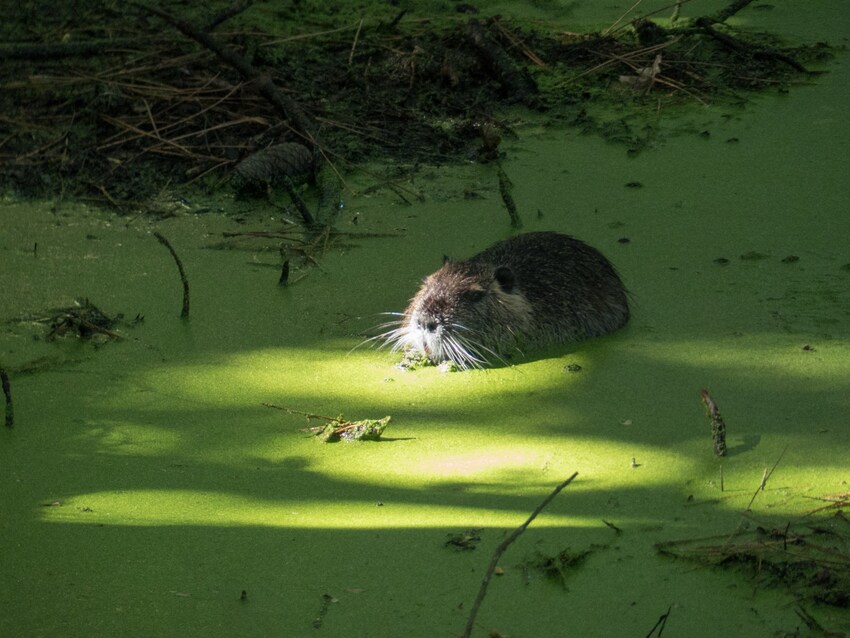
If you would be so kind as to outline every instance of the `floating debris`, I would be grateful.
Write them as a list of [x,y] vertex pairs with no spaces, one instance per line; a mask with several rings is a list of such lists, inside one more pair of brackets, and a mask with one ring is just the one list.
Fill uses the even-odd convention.
[[565,548],[556,555],[549,556],[539,553],[524,562],[522,566],[526,573],[530,570],[538,571],[548,579],[558,582],[563,588],[567,589],[566,581],[569,573],[594,551],[594,548],[576,552],[571,551],[570,548]]
[[[816,516],[804,521],[782,525],[757,525],[753,529],[714,537],[668,541],[656,544],[657,551],[665,556],[697,562],[707,566],[736,567],[749,571],[754,579],[767,586],[788,586],[797,598],[844,608],[850,605],[850,520],[841,509],[830,517]],[[830,508],[850,506],[850,493],[824,499],[831,503]]]
[[[64,337],[70,335],[86,340],[99,335],[102,340],[121,339],[126,337],[112,329],[123,320],[123,314],[118,314],[113,317],[106,314],[86,298],[75,300],[73,305],[69,307],[51,309],[42,313],[27,315],[17,319],[18,323],[35,323],[49,326],[46,340],[51,341],[58,337]],[[134,325],[143,321],[143,317],[139,314],[130,324]]]
[[618,78],[620,82],[636,90],[640,90],[648,92],[652,87],[660,73],[660,69],[662,57],[661,54],[657,54],[652,64],[636,70],[636,75],[622,75]]
[[434,365],[425,354],[414,349],[409,349],[404,351],[401,361],[394,366],[398,369],[408,371],[413,371],[423,367],[433,366]]
[[380,419],[368,419],[357,421],[347,421],[342,416],[336,417],[330,417],[282,407],[273,404],[263,403],[264,406],[306,416],[308,420],[317,419],[327,421],[327,425],[304,428],[300,431],[312,433],[322,441],[327,443],[342,440],[349,442],[354,441],[375,441],[380,439],[387,425],[391,419],[391,415]]
[[481,529],[472,529],[456,534],[447,534],[448,539],[445,543],[445,547],[453,547],[459,551],[469,551],[474,550],[481,539],[480,535]]
[[[237,190],[298,185],[332,163],[384,162],[390,166],[498,159],[500,138],[514,133],[500,115],[508,105],[520,105],[627,147],[630,156],[656,143],[661,130],[650,123],[665,106],[686,100],[704,104],[741,101],[748,94],[809,81],[817,73],[809,70],[834,56],[827,43],[791,46],[747,19],[747,29],[723,22],[747,2],[721,14],[656,21],[631,11],[608,30],[590,33],[569,33],[498,17],[458,19],[456,11],[398,11],[391,2],[377,4],[363,17],[355,6],[317,13],[313,3],[288,3],[281,21],[262,28],[263,10],[250,2],[233,2],[248,22],[228,30],[192,22],[193,12],[172,2],[179,16],[142,2],[127,11],[114,11],[108,2],[86,2],[86,11],[75,11],[76,4],[31,0],[26,11],[6,11],[4,19],[4,42],[0,48],[0,76],[4,77],[0,129],[4,155],[0,179],[22,194],[43,195],[60,189],[66,197],[91,197],[118,210],[145,208],[142,202],[165,187],[196,183],[213,189],[229,181]],[[329,187],[316,183],[330,219],[334,214],[334,178]],[[319,24],[335,37],[314,37]],[[55,39],[54,33],[73,33],[76,37]],[[33,15],[39,16],[39,29],[30,24]]]

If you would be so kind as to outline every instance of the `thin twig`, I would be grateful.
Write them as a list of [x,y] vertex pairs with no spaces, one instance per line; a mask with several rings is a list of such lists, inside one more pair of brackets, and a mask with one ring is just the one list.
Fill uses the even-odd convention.
[[261,402],[262,406],[270,408],[285,411],[291,414],[297,414],[305,416],[309,420],[314,419],[318,419],[339,424],[343,424],[347,422],[340,417],[331,417],[302,411],[265,402]]
[[605,68],[618,62],[629,64],[629,60],[643,56],[653,54],[678,42],[681,38],[674,38],[670,40],[659,44],[653,45],[634,51],[629,52],[628,55],[622,56],[611,53],[608,53],[605,61],[598,64],[575,75],[570,81],[574,81],[588,75]]
[[720,551],[724,552],[728,549],[743,527],[746,518],[751,509],[753,503],[758,494],[766,488],[767,481],[780,462],[787,450],[787,445],[782,451],[774,464],[769,471],[765,469],[761,482],[744,512],[742,514],[741,518],[735,530],[730,534],[725,543],[721,546]]
[[260,43],[256,46],[261,47],[267,47],[278,46],[289,42],[307,40],[333,34],[351,30],[357,28],[353,24],[348,26],[327,30],[301,34],[275,39]]
[[496,31],[508,40],[511,44],[513,46],[520,50],[532,63],[542,68],[547,68],[547,64],[522,40],[518,38],[515,34],[507,29],[499,22],[495,22],[493,25]]
[[477,596],[471,608],[470,613],[462,638],[469,638],[479,609],[487,592],[488,587],[499,560],[508,547],[517,539],[540,513],[557,495],[562,490],[574,480],[579,472],[574,472],[571,476],[559,485],[540,503],[527,520],[502,541],[493,554],[484,576]]
[[[693,1],[700,1],[698,0],[675,0],[675,2],[671,4],[665,5],[647,13],[641,15],[636,19],[645,19],[662,13]],[[619,31],[631,25],[633,21],[617,26],[629,12],[630,12],[641,2],[638,2],[633,6],[619,19],[614,24],[614,25],[603,33],[605,35],[611,35],[611,31]]]
[[[160,143],[173,147],[179,151],[181,155],[190,157],[197,156],[191,150],[170,140],[164,139],[155,134],[143,130],[117,118],[114,118],[105,114],[101,114],[101,118],[114,126],[132,131],[139,136],[148,137],[158,141]],[[218,159],[213,157],[205,158],[206,159]]]
[[769,471],[765,470],[763,474],[762,480],[759,486],[755,492],[745,511],[750,511],[752,505],[759,492],[764,491],[768,480],[782,459],[789,446],[786,446],[782,451],[774,464]]
[[348,66],[351,67],[353,60],[354,55],[357,45],[361,31],[363,23],[363,18],[361,18],[358,25],[357,30],[354,37],[348,60]]
[[636,2],[625,12],[610,26],[602,32],[602,36],[607,35],[612,31],[633,11],[642,3],[642,0],[636,0]]

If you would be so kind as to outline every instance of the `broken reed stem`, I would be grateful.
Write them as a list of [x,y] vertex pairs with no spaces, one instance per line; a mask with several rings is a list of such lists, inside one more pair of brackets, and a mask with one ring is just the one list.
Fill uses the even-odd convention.
[[769,470],[765,469],[761,482],[750,501],[745,511],[750,511],[753,503],[759,492],[764,491],[768,480],[782,459],[789,446],[786,446],[782,451],[774,464]]
[[661,615],[656,623],[647,635],[646,638],[651,638],[654,633],[658,628],[658,632],[657,634],[658,638],[661,637],[672,609],[672,604],[665,613]]
[[579,472],[574,472],[571,476],[559,485],[539,504],[526,521],[512,532],[495,550],[484,576],[477,596],[471,608],[470,613],[462,638],[469,638],[479,609],[487,592],[488,587],[499,560],[508,547],[521,535],[530,524],[553,499],[562,490],[574,480]]
[[620,15],[615,22],[602,32],[603,36],[607,35],[617,27],[626,17],[630,13],[643,1],[641,0],[637,0],[627,11]]
[[297,414],[305,416],[309,420],[314,419],[318,419],[343,425],[349,423],[340,417],[332,417],[306,412],[277,405],[265,402],[261,402],[262,406],[270,408],[285,411],[291,414]]
[[500,193],[504,204],[509,214],[512,228],[519,229],[523,226],[520,218],[515,204],[510,192],[512,185],[510,180],[502,168],[501,164],[497,164]]
[[716,456],[721,457],[726,455],[727,448],[726,443],[726,426],[724,421],[715,402],[706,389],[702,389],[701,394],[702,400],[705,405],[712,424],[712,438],[714,445],[714,451]]
[[2,382],[2,387],[5,398],[5,423],[6,427],[11,428],[14,426],[14,413],[9,378],[5,368],[0,368],[0,379]]
[[361,16],[354,38],[350,52],[348,60],[348,64],[349,68],[351,67],[363,24],[363,19]]
[[289,283],[290,267],[290,263],[288,259],[284,259],[281,269],[281,273],[279,279],[279,286],[283,287],[287,286]]
[[190,306],[189,297],[189,285],[182,262],[174,249],[168,240],[158,232],[154,231],[154,235],[158,241],[168,249],[176,263],[183,287],[183,302],[181,314],[181,318],[188,319]]
[[751,511],[751,508],[758,494],[765,489],[768,480],[782,459],[788,448],[787,444],[782,451],[774,464],[769,471],[765,469],[759,486],[756,490],[742,515],[738,525],[720,549],[721,553],[727,551],[734,539],[739,533],[743,526],[745,519],[746,513]]

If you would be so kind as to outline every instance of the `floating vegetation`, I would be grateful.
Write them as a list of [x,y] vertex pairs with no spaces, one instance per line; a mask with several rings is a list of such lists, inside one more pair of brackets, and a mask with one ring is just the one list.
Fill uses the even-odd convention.
[[398,369],[408,371],[413,371],[423,367],[433,366],[434,364],[430,360],[427,355],[422,352],[412,348],[404,350],[402,358],[395,366]]
[[304,428],[300,431],[310,432],[325,443],[336,442],[343,440],[348,442],[357,441],[378,441],[392,417],[388,416],[378,419],[368,419],[357,421],[348,421],[341,416],[337,417],[331,417],[300,411],[271,404],[263,403],[264,406],[285,411],[294,414],[301,414],[309,420],[316,419],[326,421],[327,425]]
[[380,439],[391,417],[387,416],[376,420],[347,421],[341,417],[335,418],[333,423],[320,427],[307,428],[303,430],[311,432],[324,442],[335,442],[340,440],[349,441],[375,441]]
[[[656,544],[656,548],[661,554],[702,564],[706,566],[741,569],[747,572],[762,586],[787,587],[800,599],[845,608],[850,606],[850,521],[841,508],[850,506],[850,492],[821,499],[829,503],[818,515],[782,525],[756,525],[750,529],[727,535],[696,539],[674,540]],[[839,509],[832,516],[826,516],[821,512],[828,509]]]
[[596,549],[592,548],[581,551],[574,552],[568,547],[553,556],[549,556],[539,553],[523,562],[522,567],[526,576],[531,571],[537,572],[567,589],[567,577]]
[[[47,326],[46,340],[51,341],[59,337],[73,336],[84,340],[95,339],[96,343],[126,338],[121,334],[115,331],[114,327],[123,320],[123,314],[109,316],[92,303],[86,298],[75,300],[73,305],[69,307],[52,309],[44,312],[26,316],[19,319],[17,323],[33,323]],[[143,321],[143,316],[137,315],[130,325],[134,325]]]
[[452,534],[448,534],[445,544],[446,547],[452,547],[459,551],[469,551],[474,550],[481,539],[480,533],[482,529],[471,529],[460,533]]

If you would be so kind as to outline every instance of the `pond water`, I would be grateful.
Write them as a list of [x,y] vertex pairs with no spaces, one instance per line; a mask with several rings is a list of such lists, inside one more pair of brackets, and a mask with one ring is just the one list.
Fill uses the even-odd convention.
[[[653,116],[668,134],[634,158],[623,147],[532,119],[520,121],[503,163],[527,230],[566,231],[597,247],[617,266],[633,297],[633,321],[608,337],[512,360],[509,366],[455,373],[396,370],[397,353],[358,345],[387,311],[399,311],[445,254],[464,258],[511,234],[493,166],[425,167],[408,186],[425,197],[408,205],[389,191],[358,195],[375,180],[366,173],[352,175],[338,229],[358,235],[333,241],[317,267],[298,270],[288,288],[278,286],[280,256],[259,241],[249,250],[219,250],[223,232],[280,229],[278,213],[257,210],[243,224],[222,213],[186,214],[156,222],[132,214],[121,217],[75,204],[4,202],[0,206],[0,312],[6,323],[0,337],[0,364],[11,373],[16,424],[0,433],[0,574],[0,635],[423,636],[460,635],[493,549],[565,478],[579,474],[506,552],[481,609],[475,635],[546,636],[646,635],[668,609],[667,632],[678,636],[808,635],[798,605],[830,631],[850,631],[848,610],[817,604],[748,571],[712,569],[658,555],[656,543],[705,537],[729,538],[757,527],[780,529],[850,490],[850,238],[846,54],[840,52],[825,74],[787,94],[768,93],[735,110],[694,105]],[[82,298],[141,323],[115,327],[126,339],[96,344],[66,338],[48,342],[42,325],[16,320]],[[835,3],[815,2],[748,11],[739,17],[798,39],[846,45],[847,17]],[[317,424],[263,403],[334,417],[392,419],[381,443],[323,444],[298,429]],[[708,388],[727,422],[729,455],[717,460],[699,391]],[[628,4],[565,3],[579,25],[610,24]],[[180,320],[181,286],[172,258],[151,234],[167,235],[186,267],[192,295],[189,321]],[[565,568],[563,586],[542,576],[534,562],[587,551],[585,560]],[[480,539],[473,552],[445,547],[448,537],[473,530]],[[225,213],[239,205],[225,197],[214,204]],[[556,10],[537,2],[542,19]]]

